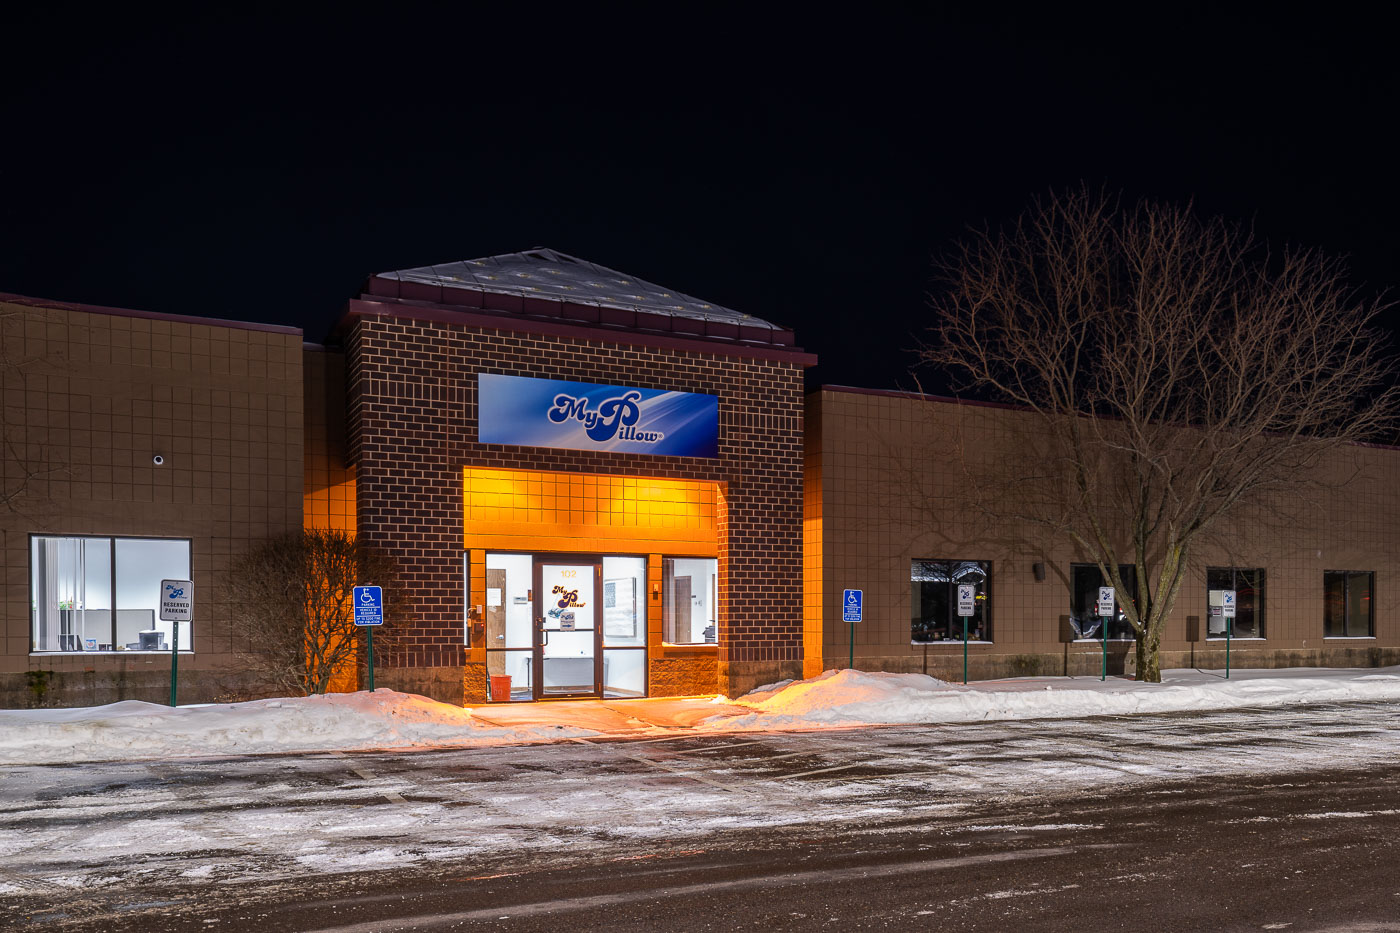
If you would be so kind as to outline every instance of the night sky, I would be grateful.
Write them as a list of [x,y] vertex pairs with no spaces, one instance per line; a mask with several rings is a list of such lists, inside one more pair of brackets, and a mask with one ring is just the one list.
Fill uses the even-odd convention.
[[397,4],[389,14],[252,17],[246,9],[178,22],[79,18],[75,12],[6,15],[0,103],[0,292],[172,313],[291,324],[319,342],[370,273],[547,246],[794,328],[799,344],[821,357],[808,383],[911,388],[909,349],[926,323],[933,260],[973,226],[1003,224],[1039,192],[1085,183],[1139,197],[1194,200],[1200,211],[1248,221],[1273,244],[1302,243],[1349,256],[1357,284],[1378,291],[1400,286],[1400,186],[1392,138],[1399,84],[1389,28],[1367,20],[1250,18],[1172,7],[1158,19],[962,18],[911,8],[845,7],[851,18],[760,18],[753,7],[651,5],[608,14],[517,3],[509,13],[460,5],[454,14]]

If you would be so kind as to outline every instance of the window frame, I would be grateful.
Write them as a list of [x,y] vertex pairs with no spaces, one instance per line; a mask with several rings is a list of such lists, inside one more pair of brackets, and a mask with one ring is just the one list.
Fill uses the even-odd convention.
[[[1111,580],[1105,579],[1097,563],[1090,561],[1082,561],[1070,563],[1069,591],[1070,599],[1070,623],[1075,635],[1074,641],[1083,642],[1099,642],[1105,640],[1098,625],[1094,626],[1094,634],[1084,635],[1075,619],[1076,609],[1074,604],[1076,593],[1075,577],[1077,572],[1086,569],[1092,569],[1102,582],[1098,586],[1111,586]],[[1137,637],[1123,611],[1124,594],[1115,591],[1115,601],[1116,617],[1113,621],[1121,633],[1107,638],[1108,642],[1135,642]],[[1119,573],[1131,587],[1133,592],[1128,596],[1136,606],[1137,599],[1136,564],[1118,564]],[[1126,627],[1128,634],[1122,636],[1121,631]]]
[[[1348,640],[1358,640],[1375,639],[1375,572],[1354,570],[1323,570],[1324,579],[1323,598],[1324,602],[1323,623],[1323,639]],[[1367,614],[1367,634],[1361,635],[1350,633],[1348,624],[1351,617],[1351,577],[1364,574],[1368,577]],[[1327,578],[1334,575],[1341,577],[1343,585],[1343,599],[1342,612],[1343,634],[1338,635],[1328,634],[1327,603]]]
[[1227,621],[1228,639],[1233,640],[1247,639],[1251,640],[1266,641],[1268,636],[1267,627],[1267,568],[1259,566],[1250,567],[1230,565],[1231,566],[1207,566],[1205,570],[1206,610],[1206,641],[1227,641],[1227,634],[1210,635],[1210,612],[1209,593],[1211,589],[1210,578],[1212,572],[1228,571],[1231,576],[1231,589],[1239,593],[1238,577],[1242,573],[1257,575],[1252,583],[1256,596],[1254,605],[1251,610],[1254,615],[1258,634],[1246,635],[1239,635],[1235,628],[1240,607],[1238,597],[1236,601],[1236,615]]
[[994,562],[987,560],[930,558],[911,558],[909,579],[911,606],[910,646],[951,645],[960,645],[964,643],[962,637],[952,637],[956,621],[960,622],[961,617],[956,615],[956,591],[954,587],[959,584],[950,570],[945,584],[948,588],[946,594],[949,617],[947,621],[949,636],[942,639],[921,639],[915,636],[915,613],[923,614],[915,603],[913,586],[937,581],[914,580],[914,568],[916,564],[943,564],[951,568],[966,564],[977,564],[983,575],[979,593],[982,631],[974,638],[969,624],[967,644],[994,644],[995,633],[991,610],[992,606],[991,596]]
[[[664,647],[677,647],[691,649],[706,649],[718,647],[719,583],[719,562],[717,557],[685,555],[661,555],[660,565],[661,577],[660,589],[661,597],[661,642]],[[696,560],[713,562],[714,587],[712,594],[707,591],[706,601],[715,603],[710,607],[713,618],[709,620],[715,629],[713,640],[676,642],[669,640],[667,636],[674,633],[674,621],[671,610],[674,594],[668,585],[666,569],[669,562],[674,567],[674,562],[680,560]]]
[[[32,613],[36,612],[37,602],[34,559],[36,541],[51,539],[105,540],[109,543],[110,565],[107,584],[111,618],[110,648],[89,650],[83,647],[71,649],[47,649],[36,646],[36,618],[31,614],[29,629],[30,641],[29,654],[47,656],[74,656],[148,654],[168,654],[170,649],[143,650],[116,647],[116,631],[119,624],[117,598],[118,562],[117,545],[119,541],[178,542],[186,544],[188,572],[193,576],[194,560],[193,538],[181,536],[73,533],[63,534],[29,533],[28,538],[27,558],[28,584]],[[177,650],[180,655],[195,655],[194,623],[186,623],[190,648]]]

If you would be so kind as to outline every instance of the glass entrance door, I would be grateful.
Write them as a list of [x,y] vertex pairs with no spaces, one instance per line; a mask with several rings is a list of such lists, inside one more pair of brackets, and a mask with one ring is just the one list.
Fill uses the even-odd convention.
[[549,558],[535,560],[535,573],[538,614],[536,618],[533,682],[535,699],[601,695],[600,633],[597,599],[602,564],[597,560]]

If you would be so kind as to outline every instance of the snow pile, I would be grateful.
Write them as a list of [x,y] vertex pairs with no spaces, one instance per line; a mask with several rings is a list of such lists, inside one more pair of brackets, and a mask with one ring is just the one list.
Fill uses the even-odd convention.
[[869,673],[853,670],[827,671],[816,678],[765,686],[730,703],[753,711],[736,716],[721,714],[707,720],[702,727],[711,730],[755,730],[862,724],[933,723],[1120,715],[1370,700],[1400,699],[1400,672],[1393,668],[1380,673],[1330,669],[1254,670],[1235,671],[1227,682],[1220,671],[1164,671],[1161,686],[1116,679],[1034,678],[956,685],[920,674]]
[[378,748],[494,745],[597,735],[595,731],[557,723],[504,728],[476,720],[470,710],[417,696],[381,689],[379,691],[172,708],[140,701],[128,701],[92,708],[17,711],[0,709],[0,763],[49,763],[141,758],[156,758]]

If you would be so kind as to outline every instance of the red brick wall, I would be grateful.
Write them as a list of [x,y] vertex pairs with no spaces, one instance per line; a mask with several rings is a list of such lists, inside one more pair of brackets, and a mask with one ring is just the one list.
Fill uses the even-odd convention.
[[[359,534],[398,555],[419,614],[402,654],[385,660],[394,666],[421,667],[463,665],[463,465],[695,479],[725,483],[719,518],[719,662],[793,662],[802,660],[802,363],[615,342],[595,339],[366,315],[355,319],[347,334],[350,462],[356,466]],[[716,460],[479,444],[476,440],[477,372],[483,372],[713,394],[720,398],[720,457]],[[582,541],[579,550],[597,550]]]

